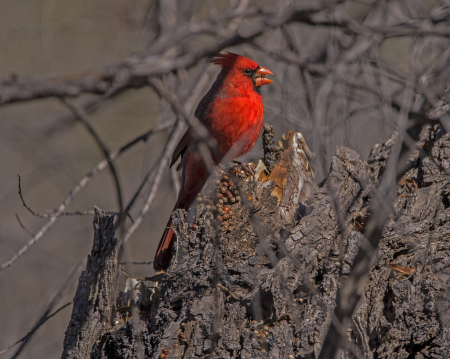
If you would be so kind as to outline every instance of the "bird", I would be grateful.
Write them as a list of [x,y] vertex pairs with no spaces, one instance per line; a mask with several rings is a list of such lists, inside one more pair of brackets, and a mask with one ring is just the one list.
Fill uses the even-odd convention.
[[[216,154],[211,154],[216,165],[225,159],[227,161],[232,161],[250,151],[259,137],[264,121],[264,111],[260,87],[273,82],[265,76],[274,74],[271,71],[259,65],[254,61],[244,56],[230,52],[226,52],[217,55],[209,60],[210,63],[220,66],[221,70],[211,88],[198,104],[195,115],[206,128],[217,143],[217,149]],[[188,128],[176,147],[172,156],[171,167],[181,157],[180,163],[177,169],[182,169],[180,192],[173,210],[182,209],[188,210],[203,187],[209,176],[208,170],[193,138],[192,129]],[[158,246],[153,263],[153,267],[157,273],[164,271],[169,267],[172,256],[172,249],[175,237],[170,218]]]

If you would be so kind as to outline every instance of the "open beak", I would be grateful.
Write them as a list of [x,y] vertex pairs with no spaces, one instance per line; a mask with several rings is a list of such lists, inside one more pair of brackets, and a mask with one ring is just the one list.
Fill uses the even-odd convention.
[[273,75],[273,73],[269,70],[265,68],[260,66],[257,70],[256,73],[255,82],[257,87],[260,86],[272,83],[273,81],[269,79],[266,78],[266,75]]

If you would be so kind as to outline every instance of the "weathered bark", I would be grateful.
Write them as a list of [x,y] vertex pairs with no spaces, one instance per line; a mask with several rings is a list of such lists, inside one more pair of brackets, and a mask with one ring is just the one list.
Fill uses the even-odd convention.
[[115,313],[115,299],[119,277],[118,262],[118,243],[115,237],[113,228],[114,216],[105,215],[101,210],[95,207],[94,230],[94,241],[92,250],[88,260],[86,271],[81,274],[77,291],[75,296],[72,315],[66,333],[62,358],[86,358],[101,348],[105,339],[105,335],[111,331],[113,317]]
[[[294,152],[284,152],[272,145],[277,154],[265,158],[284,158],[286,163],[271,173],[278,172],[274,182],[264,168],[258,166],[257,177],[262,181],[235,178],[239,183],[241,201],[229,206],[234,215],[227,221],[219,222],[216,213],[203,201],[191,214],[181,210],[174,211],[173,222],[178,239],[171,267],[159,279],[159,286],[150,296],[142,295],[138,305],[140,314],[130,319],[122,315],[113,327],[89,332],[94,338],[80,338],[86,327],[77,327],[78,348],[85,350],[79,357],[112,358],[148,357],[153,358],[317,358],[333,316],[338,288],[350,272],[358,249],[367,245],[363,235],[367,214],[385,169],[390,150],[396,139],[396,133],[384,143],[374,147],[367,161],[362,161],[356,151],[343,147],[338,147],[331,161],[330,173],[320,187],[314,186],[308,166],[306,149],[299,145]],[[344,351],[340,357],[383,358],[447,358],[449,340],[450,262],[450,182],[445,170],[450,169],[450,137],[437,126],[427,126],[422,132],[419,145],[429,156],[411,155],[407,171],[399,182],[392,212],[386,225],[365,286],[362,290],[363,298],[350,320],[350,328],[340,339]],[[296,200],[293,204],[285,203],[284,193]],[[291,133],[284,142],[286,149],[295,136]],[[295,165],[294,158],[303,161],[301,166]],[[80,279],[80,287],[85,285],[86,280]],[[75,301],[74,313],[80,311]],[[283,178],[284,168],[289,175]]]

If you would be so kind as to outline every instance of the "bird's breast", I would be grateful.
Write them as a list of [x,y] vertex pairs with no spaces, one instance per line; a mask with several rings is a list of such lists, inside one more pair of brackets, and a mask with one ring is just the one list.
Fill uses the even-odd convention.
[[217,141],[221,152],[223,156],[232,150],[232,158],[238,157],[248,152],[257,140],[262,129],[264,112],[261,95],[256,94],[249,96],[230,96],[216,97],[214,102],[209,106],[207,117],[204,122],[206,126]]

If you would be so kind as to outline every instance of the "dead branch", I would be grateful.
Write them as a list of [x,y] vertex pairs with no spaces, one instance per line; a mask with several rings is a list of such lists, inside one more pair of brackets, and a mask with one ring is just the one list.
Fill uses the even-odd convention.
[[[342,347],[339,341],[346,337],[347,328],[350,326],[353,314],[364,294],[369,274],[377,259],[376,251],[382,238],[382,233],[390,215],[395,198],[395,192],[397,185],[397,180],[403,177],[408,168],[406,164],[411,152],[403,142],[403,132],[400,132],[390,152],[389,160],[387,162],[385,172],[369,209],[367,223],[365,227],[363,241],[367,245],[361,245],[357,253],[348,277],[343,283],[337,295],[337,301],[334,313],[338,322],[332,322],[329,329],[319,358],[323,359],[336,357]],[[408,76],[407,89],[410,93],[405,90],[404,101],[408,104],[401,108],[397,126],[402,129],[406,128],[408,112],[412,105],[412,83],[415,73],[411,71]],[[357,178],[359,182],[368,182],[367,178]],[[361,186],[361,190],[366,190],[365,186]],[[419,138],[417,133],[417,138],[413,139],[417,142]]]
[[[157,56],[133,56],[119,64],[110,64],[97,72],[82,74],[74,78],[46,79],[38,80],[34,79],[26,80],[14,78],[2,81],[0,85],[0,104],[5,104],[39,98],[52,97],[74,97],[84,93],[103,93],[117,88],[140,87],[146,83],[148,77],[162,75],[183,69],[188,69],[195,65],[199,60],[212,56],[225,48],[247,42],[261,35],[266,31],[293,22],[308,22],[309,16],[344,2],[344,0],[331,0],[318,5],[286,7],[280,12],[273,12],[263,16],[256,24],[243,31],[238,28],[229,34],[216,44],[206,46],[192,53],[172,58],[166,58],[162,61]],[[202,34],[211,32],[212,28],[203,28]],[[216,25],[214,35],[222,35]],[[188,36],[198,35],[197,31],[194,29]],[[173,38],[165,40],[167,44],[173,44]]]
[[[23,205],[32,215],[41,218],[49,218],[57,216],[84,216],[88,215],[92,216],[95,214],[95,210],[76,211],[72,212],[50,213],[39,213],[34,211],[27,205],[23,196],[21,185],[21,178],[18,174],[18,192]],[[23,228],[29,233],[33,236],[36,235],[26,229],[21,221],[17,215],[16,216],[18,221],[22,228]],[[111,215],[116,212],[106,211],[105,214]]]
[[121,186],[116,167],[113,163],[110,151],[98,133],[95,129],[91,124],[89,119],[87,115],[82,108],[70,102],[66,98],[61,98],[61,100],[74,114],[77,118],[84,126],[93,138],[99,147],[103,154],[108,164],[109,169],[114,181],[118,205],[119,207],[119,217],[118,219],[119,223],[122,223],[124,219],[123,214],[123,204],[122,191]]
[[177,144],[185,129],[184,124],[180,121],[177,126],[172,133],[170,137],[169,141],[165,147],[163,155],[158,163],[150,192],[145,201],[144,205],[140,211],[138,216],[128,230],[122,240],[125,244],[131,236],[139,226],[150,208],[150,206],[154,199],[158,188],[162,178],[163,174],[167,167],[170,162],[170,159],[175,148]]
[[[68,302],[44,318],[42,318],[38,324],[25,336],[7,348],[3,350],[0,351],[0,355],[5,353],[20,343],[28,341],[39,328],[41,326],[48,320],[55,316],[56,315],[61,311],[70,305],[74,303]],[[18,353],[16,352],[13,358],[17,357]]]
[[[23,350],[36,332],[38,328],[42,326],[46,321],[46,319],[51,311],[60,301],[62,297],[64,292],[68,290],[72,285],[73,283],[78,277],[82,269],[87,261],[87,256],[86,254],[73,269],[63,284],[51,297],[43,312],[30,331],[33,334],[28,335],[24,338],[20,347],[16,351],[12,357],[18,357]],[[55,315],[61,310],[56,310],[53,315]]]
[[[40,229],[15,255],[5,262],[0,265],[0,271],[9,267],[19,258],[33,245],[39,241],[49,228],[51,228],[56,221],[61,215],[74,198],[90,181],[98,173],[108,166],[108,161],[105,159],[99,163],[81,179],[51,216],[49,221],[43,226]],[[111,153],[110,157],[112,162],[139,142],[145,141],[152,135],[160,132],[174,125],[173,121],[156,126],[156,127],[137,137],[123,146],[118,150]],[[32,211],[25,203],[21,194],[20,183],[20,175],[19,178],[19,190],[22,201],[25,206],[34,216],[36,212]]]

